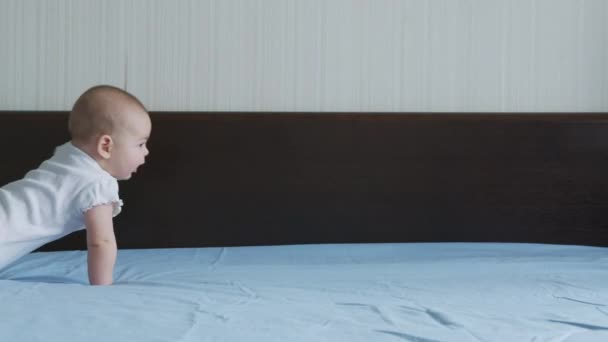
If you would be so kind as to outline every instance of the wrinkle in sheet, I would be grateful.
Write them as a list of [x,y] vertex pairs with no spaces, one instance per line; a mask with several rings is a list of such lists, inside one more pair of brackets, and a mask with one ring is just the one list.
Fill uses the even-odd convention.
[[608,330],[608,327],[604,326],[600,326],[582,323],[566,321],[552,320],[546,320],[549,322],[564,324],[577,327],[584,329],[591,330]]
[[209,268],[210,270],[215,269],[223,260],[226,254],[227,250],[226,248],[220,248],[219,252],[215,259],[210,263]]
[[596,306],[602,306],[602,307],[606,306],[605,304],[595,303],[588,302],[571,298],[566,297],[556,296],[554,295],[553,297],[557,299],[561,299],[575,302],[585,304]]
[[365,309],[365,310],[374,314],[378,317],[383,321],[389,325],[394,326],[395,324],[391,318],[382,310],[377,306],[375,305],[356,303],[336,303],[337,305],[346,306],[357,307]]
[[393,336],[395,336],[409,342],[440,342],[442,341],[431,339],[429,339],[404,333],[395,331],[381,330],[375,330],[375,331],[383,334],[387,334]]

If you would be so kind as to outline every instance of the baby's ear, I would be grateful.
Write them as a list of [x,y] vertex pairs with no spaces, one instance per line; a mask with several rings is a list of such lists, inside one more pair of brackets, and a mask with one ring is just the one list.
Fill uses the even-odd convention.
[[110,135],[103,135],[98,139],[97,146],[97,151],[100,156],[105,159],[109,159],[110,158],[113,146],[113,141]]

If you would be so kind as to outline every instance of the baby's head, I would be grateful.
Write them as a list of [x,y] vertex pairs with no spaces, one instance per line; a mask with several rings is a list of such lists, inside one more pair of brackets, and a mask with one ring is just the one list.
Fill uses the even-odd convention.
[[88,154],[99,163],[102,168],[119,180],[129,179],[139,166],[143,164],[148,153],[146,143],[150,135],[151,127],[150,117],[141,102],[134,96],[125,91],[115,87],[106,85],[99,85],[91,88],[84,92],[76,101],[70,114],[68,126],[73,144]]

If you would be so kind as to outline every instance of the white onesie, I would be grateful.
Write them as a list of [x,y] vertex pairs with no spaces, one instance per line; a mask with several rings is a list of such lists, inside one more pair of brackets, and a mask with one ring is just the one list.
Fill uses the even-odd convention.
[[114,207],[113,217],[120,212],[122,204],[118,194],[118,181],[103,169],[94,159],[71,143],[68,142],[56,148],[53,156],[41,164],[38,168],[27,173],[23,179],[8,184],[0,188],[0,269],[45,244],[58,239],[68,234],[85,228],[84,219],[84,212],[97,205],[113,203]]

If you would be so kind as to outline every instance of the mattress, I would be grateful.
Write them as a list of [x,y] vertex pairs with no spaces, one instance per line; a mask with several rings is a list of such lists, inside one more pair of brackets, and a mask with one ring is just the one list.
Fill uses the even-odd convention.
[[349,341],[608,341],[608,248],[563,245],[476,243],[397,243],[393,244],[335,244],[211,248],[120,250],[115,271],[115,285],[102,287],[87,286],[86,251],[41,252],[32,253],[0,272],[0,341]]

